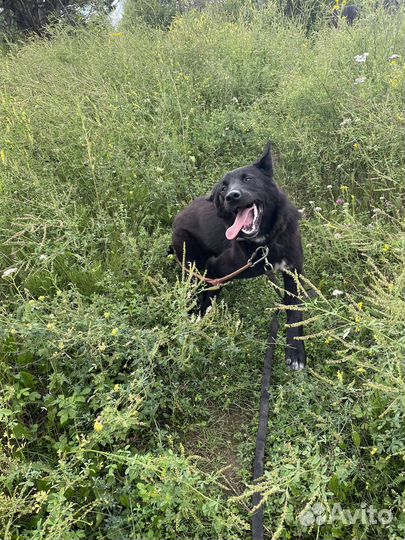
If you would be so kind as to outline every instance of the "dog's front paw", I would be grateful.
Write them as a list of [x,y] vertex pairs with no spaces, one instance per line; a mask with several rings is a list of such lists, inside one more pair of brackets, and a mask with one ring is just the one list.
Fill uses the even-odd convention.
[[304,346],[302,342],[295,341],[293,345],[287,345],[285,352],[285,356],[286,360],[285,360],[287,367],[295,371],[300,371],[305,367],[306,361],[306,355]]

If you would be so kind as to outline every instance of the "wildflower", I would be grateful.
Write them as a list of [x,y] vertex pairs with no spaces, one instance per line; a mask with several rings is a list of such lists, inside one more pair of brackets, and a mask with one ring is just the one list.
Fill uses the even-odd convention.
[[338,371],[337,374],[337,378],[341,384],[342,382],[343,384],[343,373],[342,371]]
[[54,323],[48,323],[47,325],[47,329],[51,331],[55,330],[56,327]]
[[356,333],[360,333],[361,329],[360,327],[356,327],[355,331]]
[[346,192],[348,191],[348,186],[344,185],[341,185],[340,187],[341,191]]
[[345,127],[351,124],[351,119],[349,118],[345,118],[345,120],[344,118],[340,124],[340,127]]
[[309,204],[313,205],[314,203],[315,205],[315,201],[311,200],[310,199]]
[[330,189],[328,190],[332,189],[332,185],[330,184],[329,183],[326,187],[328,188],[326,189]]
[[343,205],[345,201],[344,200],[344,199],[340,197],[338,198],[337,198],[335,202],[336,202],[336,205]]
[[328,344],[332,342],[333,340],[333,338],[329,336],[325,339],[325,344]]
[[358,310],[360,310],[360,312],[363,308],[363,302],[358,302],[357,305]]
[[48,496],[48,492],[46,491],[42,490],[40,491],[39,491],[33,495],[33,499],[35,500],[35,505],[34,503],[33,510],[37,513],[39,513],[43,504],[47,500]]
[[377,447],[373,447],[370,451],[370,454],[373,456],[374,455],[378,452],[378,448]]
[[65,345],[63,341],[60,341],[58,344],[58,348],[61,350],[63,350],[65,347]]
[[12,335],[15,335],[17,332],[15,328],[13,328],[10,330],[10,334]]
[[3,164],[5,163],[5,150],[3,149],[1,149],[0,154],[0,158]]
[[390,251],[391,247],[389,246],[391,245],[385,244],[383,246],[383,252],[387,252]]
[[358,55],[357,54],[354,58],[357,63],[364,63],[366,62],[369,55],[369,53],[365,52],[365,53]]
[[164,172],[164,168],[160,167],[157,167],[155,168],[158,173],[162,173]]
[[364,374],[366,371],[364,367],[359,367],[356,371],[361,374]]
[[360,147],[361,146],[357,143],[354,143],[353,145],[353,149],[356,151],[358,151]]
[[104,315],[103,313],[105,319],[109,319],[110,317],[110,312],[106,311],[105,313],[104,311]]
[[48,259],[48,256],[44,254],[42,254],[39,256],[39,260],[42,261],[44,261]]
[[366,80],[366,76],[361,76],[363,77],[359,77],[355,79],[354,84],[363,84]]
[[360,317],[358,316],[355,317],[355,322],[358,323],[362,322],[361,321]]
[[105,343],[103,342],[98,346],[98,350],[101,352],[104,352],[106,349],[107,348]]
[[119,392],[120,390],[120,386],[119,384],[115,384],[114,386],[114,390],[115,392]]
[[96,420],[94,423],[94,429],[97,433],[98,432],[102,431],[104,426],[103,425],[100,421]]
[[42,295],[38,297],[38,300],[41,302],[45,301],[46,297]]
[[343,291],[336,289],[334,291],[333,289],[332,296],[336,297],[339,297],[343,295],[344,294]]
[[36,305],[35,304],[35,300],[32,299],[28,301],[28,304],[32,306]]
[[113,328],[111,332],[112,337],[113,336],[117,336],[118,334],[118,330],[117,328]]
[[2,278],[6,278],[10,276],[17,271],[17,269],[16,267],[12,267],[3,271],[2,276]]
[[314,210],[317,212],[321,212],[322,210],[322,208],[317,206],[316,208],[315,206]]
[[117,32],[109,34],[112,36],[110,37],[122,37],[123,35],[123,33],[121,32]]
[[399,59],[400,57],[400,55],[398,54],[394,54],[392,55],[387,59],[391,62]]

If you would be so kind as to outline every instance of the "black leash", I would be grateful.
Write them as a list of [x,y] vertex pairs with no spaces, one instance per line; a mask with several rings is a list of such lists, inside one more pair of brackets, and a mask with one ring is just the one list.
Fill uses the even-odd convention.
[[[279,326],[278,317],[278,310],[274,315],[271,323],[268,338],[268,346],[264,360],[262,376],[259,418],[259,424],[256,441],[256,447],[255,458],[253,466],[253,482],[264,475],[264,463],[265,445],[268,427],[269,413],[269,391],[271,379],[273,360],[276,343],[276,338]],[[262,504],[254,513],[252,517],[252,540],[264,540],[263,518],[264,509]],[[252,497],[252,504],[254,508],[261,503],[262,497],[262,493],[254,493]]]

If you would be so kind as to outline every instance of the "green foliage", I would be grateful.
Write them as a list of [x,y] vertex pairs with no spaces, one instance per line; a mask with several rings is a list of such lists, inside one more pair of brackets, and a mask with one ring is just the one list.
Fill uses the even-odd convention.
[[[356,25],[332,28],[320,18],[311,34],[305,19],[287,18],[276,2],[254,7],[229,3],[164,19],[137,20],[117,32],[108,27],[56,29],[51,40],[36,39],[3,55],[1,64],[0,137],[0,319],[1,529],[4,539],[103,538],[247,538],[251,490],[263,490],[269,538],[401,538],[404,534],[403,338],[404,332],[403,96],[405,69],[401,49],[405,33],[404,18],[365,7]],[[172,218],[194,196],[205,194],[226,171],[255,159],[270,137],[277,148],[277,180],[304,213],[302,225],[307,278],[320,294],[304,303],[309,368],[299,375],[286,371],[280,358],[276,365],[266,474],[258,488],[250,485],[259,384],[267,327],[276,296],[264,279],[227,286],[221,300],[203,320],[189,315],[200,287],[167,256]],[[339,523],[305,526],[299,518],[318,502],[331,509],[336,502],[353,511],[364,502],[394,512],[390,526]],[[237,479],[220,468],[237,460]],[[230,439],[229,427],[210,440],[230,418],[235,432]],[[356,62],[355,56],[367,52],[366,62]]]

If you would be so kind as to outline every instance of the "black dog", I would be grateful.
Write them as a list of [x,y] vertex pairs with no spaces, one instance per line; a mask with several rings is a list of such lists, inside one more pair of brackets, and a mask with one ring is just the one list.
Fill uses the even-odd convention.
[[[289,270],[301,274],[303,269],[303,254],[299,226],[299,213],[273,179],[273,168],[270,141],[262,157],[255,163],[230,172],[215,186],[211,195],[207,198],[198,198],[178,214],[173,225],[172,247],[178,259],[182,262],[184,249],[186,265],[194,263],[200,272],[206,272],[206,277],[219,278],[225,276],[244,266],[259,245],[269,247],[268,262],[272,264],[274,270]],[[287,328],[286,363],[291,369],[298,370],[305,366],[305,350],[303,341],[294,339],[303,335],[302,327],[293,325],[302,321],[302,314],[300,310],[291,309],[287,311],[287,323],[295,326]],[[285,294],[284,299],[285,305],[295,307],[300,304],[296,282],[290,273],[283,272]],[[244,271],[237,278],[252,278],[266,273],[265,263],[261,262],[254,267]],[[212,298],[218,292],[204,292],[200,302],[200,309],[203,314],[209,306]]]

